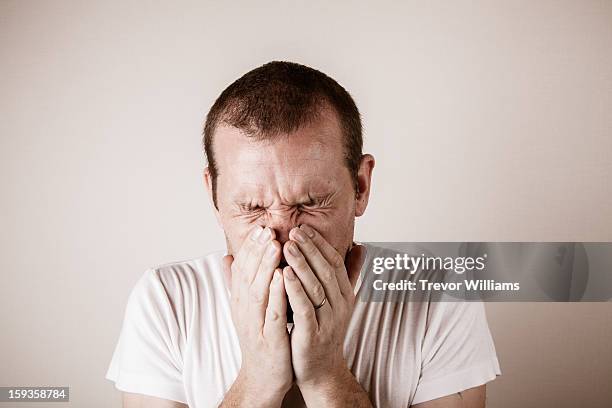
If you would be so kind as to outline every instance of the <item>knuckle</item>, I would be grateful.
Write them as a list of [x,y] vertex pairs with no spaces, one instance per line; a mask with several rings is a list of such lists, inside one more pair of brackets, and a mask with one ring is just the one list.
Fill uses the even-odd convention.
[[280,318],[280,314],[275,310],[269,310],[267,314],[267,320],[271,322],[275,322],[279,320]]
[[312,241],[306,241],[303,245],[304,252],[308,255],[315,255],[318,250]]
[[296,313],[301,317],[308,320],[316,318],[315,317],[315,313],[313,308],[311,307],[307,308],[303,308],[303,309],[298,311],[294,311],[294,313]]
[[331,266],[336,269],[337,269],[341,268],[344,264],[344,261],[339,253],[335,252],[334,251],[334,255],[332,255],[331,260]]
[[277,250],[276,246],[272,247],[275,249],[271,250],[270,247],[266,247],[266,252],[263,257],[262,260],[262,264],[263,264],[267,267],[271,265],[275,265],[276,263],[277,258],[276,256],[278,251]]
[[262,252],[266,249],[267,245],[256,242],[254,243],[253,243],[249,253],[249,256],[260,256]]
[[321,302],[324,297],[326,296],[325,293],[323,286],[319,283],[317,283],[313,289],[312,292],[314,299],[312,299],[316,302]]
[[322,283],[327,284],[332,282],[335,278],[335,272],[334,270],[329,268],[325,268],[321,273],[321,279]]
[[295,262],[298,269],[303,270],[307,268],[308,266],[306,259],[302,256],[301,255],[297,257],[296,262]]
[[250,288],[248,292],[249,302],[258,305],[264,303],[265,299],[264,295],[261,291]]

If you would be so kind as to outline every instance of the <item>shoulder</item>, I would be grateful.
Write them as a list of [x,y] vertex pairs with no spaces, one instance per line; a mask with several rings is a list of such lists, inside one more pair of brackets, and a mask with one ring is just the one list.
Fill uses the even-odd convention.
[[225,253],[224,251],[216,251],[201,257],[186,260],[167,263],[150,268],[145,271],[133,288],[128,303],[128,307],[137,305],[141,307],[163,307],[168,306],[175,310],[183,309],[198,300],[201,292],[211,293],[226,290],[222,270],[222,259]]
[[145,282],[148,280],[158,281],[168,289],[174,289],[180,287],[193,287],[202,282],[215,283],[218,279],[222,279],[222,259],[225,253],[224,251],[216,251],[204,256],[186,260],[167,263],[148,269],[142,278]]

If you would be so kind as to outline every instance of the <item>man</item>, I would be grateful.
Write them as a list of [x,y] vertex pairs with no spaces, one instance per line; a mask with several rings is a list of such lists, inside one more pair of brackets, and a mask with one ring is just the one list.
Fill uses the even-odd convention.
[[319,71],[293,63],[273,62],[255,69],[233,83],[221,94],[209,112],[204,131],[204,142],[208,163],[204,177],[214,211],[226,237],[227,255],[217,252],[203,258],[166,265],[147,271],[130,295],[121,336],[107,375],[124,394],[124,407],[294,407],[484,407],[485,383],[500,372],[481,303],[387,302],[356,301],[356,295],[361,289],[360,269],[377,249],[353,243],[355,217],[363,215],[368,203],[374,158],[362,152],[362,131],[359,113],[352,98],[339,84]]

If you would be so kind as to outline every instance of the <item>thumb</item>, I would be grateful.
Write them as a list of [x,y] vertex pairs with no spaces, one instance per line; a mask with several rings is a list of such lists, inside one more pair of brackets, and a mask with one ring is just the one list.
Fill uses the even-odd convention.
[[357,244],[350,249],[348,255],[347,253],[346,267],[350,283],[354,287],[357,280],[362,266],[365,259],[366,250],[364,246]]

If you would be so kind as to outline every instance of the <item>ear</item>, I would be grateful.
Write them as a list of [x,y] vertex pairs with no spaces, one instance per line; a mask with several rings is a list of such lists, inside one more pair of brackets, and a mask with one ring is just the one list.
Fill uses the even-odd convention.
[[223,230],[223,228],[219,211],[214,202],[213,195],[213,189],[212,176],[210,172],[208,165],[204,170],[203,175],[204,184],[207,191],[210,204],[214,212],[218,224]]
[[358,172],[357,183],[358,190],[356,194],[355,216],[358,217],[364,214],[368,204],[371,187],[371,177],[375,164],[375,160],[373,156],[369,154],[363,154],[361,160]]

